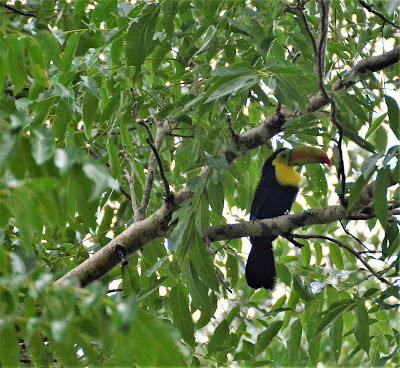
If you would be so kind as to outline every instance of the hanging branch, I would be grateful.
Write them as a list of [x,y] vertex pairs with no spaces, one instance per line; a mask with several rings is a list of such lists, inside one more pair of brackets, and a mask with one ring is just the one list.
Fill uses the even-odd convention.
[[15,8],[9,5],[2,3],[0,3],[0,6],[4,7],[5,9],[9,10],[14,13],[28,17],[31,17],[38,18],[38,16],[32,13],[22,11]]
[[384,23],[387,23],[391,25],[396,28],[400,28],[400,26],[396,24],[392,21],[390,20],[384,15],[380,12],[373,9],[373,5],[369,5],[366,1],[362,0],[358,0],[359,3],[366,9],[370,12],[376,15],[384,21]]
[[286,234],[285,237],[293,238],[310,239],[322,239],[336,244],[340,247],[345,249],[355,256],[372,274],[382,282],[392,287],[396,286],[378,274],[363,258],[360,253],[352,249],[352,248],[345,244],[337,240],[330,237],[319,235],[310,235]]
[[308,23],[307,19],[304,12],[304,5],[302,1],[300,0],[298,0],[296,9],[300,12],[301,19],[302,18],[305,29],[310,39],[311,43],[312,44],[315,56],[317,56],[318,53],[317,46],[315,39],[309,26]]
[[130,198],[133,212],[134,216],[134,222],[135,222],[139,221],[138,214],[138,208],[136,196],[134,188],[134,184],[135,170],[133,160],[129,154],[125,153],[125,157],[127,160],[130,166],[130,173],[129,171],[125,169],[125,175],[128,181],[130,190]]

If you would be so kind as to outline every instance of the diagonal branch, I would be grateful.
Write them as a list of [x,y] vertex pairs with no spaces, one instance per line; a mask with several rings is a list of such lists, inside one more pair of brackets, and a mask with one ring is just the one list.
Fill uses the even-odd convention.
[[359,3],[366,9],[370,12],[376,15],[384,21],[384,22],[389,24],[396,28],[400,28],[400,26],[396,24],[392,21],[390,20],[384,15],[378,11],[377,12],[374,8],[373,10],[373,5],[369,5],[366,1],[362,0],[358,0]]
[[330,237],[319,235],[296,235],[290,234],[290,238],[293,237],[293,238],[310,239],[322,239],[336,244],[340,247],[345,249],[356,257],[372,274],[382,282],[392,287],[396,286],[381,276],[369,265],[367,261],[364,260],[361,254],[353,249],[349,246],[337,240]]

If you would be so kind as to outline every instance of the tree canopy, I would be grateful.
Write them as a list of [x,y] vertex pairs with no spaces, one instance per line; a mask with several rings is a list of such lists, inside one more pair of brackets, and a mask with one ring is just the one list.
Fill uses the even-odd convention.
[[[398,1],[340,0],[162,0],[158,1],[78,0],[0,1],[0,366],[267,366],[399,366],[399,314],[400,114],[398,97],[400,54]],[[248,222],[248,214],[264,161],[276,148],[302,145],[321,146],[333,159],[332,169],[319,165],[303,167],[302,190],[292,212],[278,218]],[[273,292],[248,288],[243,269],[249,249],[248,235],[280,234],[274,245],[279,283]]]

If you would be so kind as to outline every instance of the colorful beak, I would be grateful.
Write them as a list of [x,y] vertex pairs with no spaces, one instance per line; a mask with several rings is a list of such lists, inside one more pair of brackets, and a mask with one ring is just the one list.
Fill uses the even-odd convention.
[[307,164],[316,163],[324,163],[329,165],[333,165],[330,159],[325,152],[317,148],[308,146],[295,147],[295,148],[291,150],[291,153],[289,161],[289,165],[295,166],[299,166]]

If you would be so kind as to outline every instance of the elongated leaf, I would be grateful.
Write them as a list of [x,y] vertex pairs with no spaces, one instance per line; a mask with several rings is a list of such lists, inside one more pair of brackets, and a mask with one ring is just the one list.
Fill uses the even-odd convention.
[[363,350],[368,354],[369,353],[370,345],[369,326],[370,322],[369,319],[368,312],[364,304],[360,304],[354,311],[356,320],[356,327],[354,333],[355,338],[360,345]]
[[291,274],[289,269],[285,264],[281,262],[276,262],[277,272],[279,279],[283,281],[285,285],[287,285],[289,288],[291,285],[292,279]]
[[80,32],[73,32],[69,37],[66,44],[66,47],[61,59],[61,69],[64,71],[69,71],[71,67],[72,62],[78,43],[80,37],[82,33]]
[[194,265],[199,276],[206,286],[216,291],[220,290],[219,289],[219,283],[211,256],[208,252],[206,248],[206,244],[202,240],[199,235],[195,234],[190,239],[191,243],[192,242],[189,246],[189,256]]
[[51,129],[44,127],[40,127],[34,130],[35,139],[32,146],[32,154],[37,164],[40,165],[47,161],[53,154],[54,148],[54,144],[53,133]]
[[329,243],[330,257],[330,258],[333,263],[338,269],[339,270],[343,270],[344,268],[344,264],[342,254],[338,245],[334,243]]
[[351,189],[349,201],[347,209],[349,213],[353,207],[358,201],[360,198],[362,191],[362,190],[368,182],[369,178],[365,178],[365,177],[361,175],[356,181],[353,185]]
[[328,328],[328,326],[336,320],[345,312],[356,307],[356,304],[351,301],[341,301],[331,305],[329,310],[321,316],[318,316],[317,320],[317,327],[315,335],[320,335],[324,330]]
[[389,121],[390,126],[393,132],[400,141],[400,113],[399,106],[394,98],[390,96],[386,95],[385,94],[385,98],[388,109]]
[[190,346],[194,347],[195,342],[194,333],[194,326],[192,318],[189,309],[188,303],[186,298],[182,291],[180,284],[173,287],[171,292],[169,296],[169,303],[172,313],[172,318],[174,323],[177,327],[181,333],[182,337]]
[[105,20],[109,17],[111,13],[115,11],[117,7],[117,0],[103,0],[99,2],[98,3],[93,11],[92,10],[91,17],[91,21],[95,23],[98,27],[99,26],[101,22]]
[[209,225],[209,206],[208,201],[205,195],[202,195],[199,199],[196,213],[195,218],[195,222],[196,228],[199,234],[204,234],[204,233],[206,229]]
[[343,320],[343,316],[341,316],[335,321],[334,321],[331,327],[330,332],[330,337],[332,349],[333,353],[334,353],[335,359],[338,362],[340,355],[342,344],[343,338],[342,333],[343,335],[343,326],[344,328]]
[[374,190],[374,201],[373,199],[375,213],[379,220],[383,228],[386,229],[387,225],[388,216],[388,212],[387,193],[390,176],[390,167],[384,167],[379,170],[375,183]]
[[7,37],[8,55],[8,64],[12,82],[14,86],[13,91],[14,95],[20,92],[24,86],[26,74],[23,61],[24,59],[24,45],[23,40],[16,35],[12,35]]
[[258,82],[259,76],[255,75],[247,75],[243,76],[240,76],[231,80],[227,82],[221,86],[210,95],[205,102],[206,103],[210,102],[217,99],[227,95],[234,95],[238,92],[245,89],[249,88]]
[[210,297],[208,295],[208,289],[199,278],[199,277],[193,265],[189,260],[184,270],[184,280],[193,299],[193,303],[195,307],[199,308],[202,314],[202,324],[200,327],[198,323],[196,327],[199,328],[204,327],[209,321],[214,314],[216,308],[211,301]]
[[294,366],[296,365],[299,358],[300,350],[300,346],[302,331],[302,325],[300,319],[297,319],[292,325],[290,331],[290,336],[288,342],[288,361],[289,365]]
[[215,330],[209,342],[207,347],[208,351],[209,354],[212,355],[219,351],[223,350],[224,346],[226,346],[228,339],[230,333],[228,323],[224,319],[218,326]]
[[166,0],[162,3],[163,17],[163,26],[168,38],[172,38],[174,31],[174,18],[178,11],[178,4],[177,0]]
[[128,66],[136,66],[136,73],[139,73],[142,66],[148,54],[150,45],[151,45],[154,34],[157,21],[160,10],[160,6],[153,4],[147,6],[147,10],[144,10],[138,21],[132,23],[128,31],[126,43],[126,48],[127,62]]
[[15,328],[12,324],[7,323],[4,317],[0,327],[0,347],[1,345],[0,354],[0,362],[2,367],[15,367],[19,366],[20,350]]
[[313,295],[302,282],[299,276],[298,275],[294,275],[293,281],[293,285],[294,289],[296,292],[300,297],[302,299],[305,301],[310,301],[316,298]]
[[272,340],[274,336],[278,333],[281,328],[283,324],[283,321],[274,321],[268,326],[266,330],[265,330],[258,336],[255,350],[255,354],[258,355],[264,351],[268,346]]
[[119,180],[120,180],[121,176],[121,169],[120,160],[118,154],[118,150],[115,144],[111,138],[110,136],[107,142],[107,149],[109,157],[109,161],[111,168],[113,176],[114,177]]

